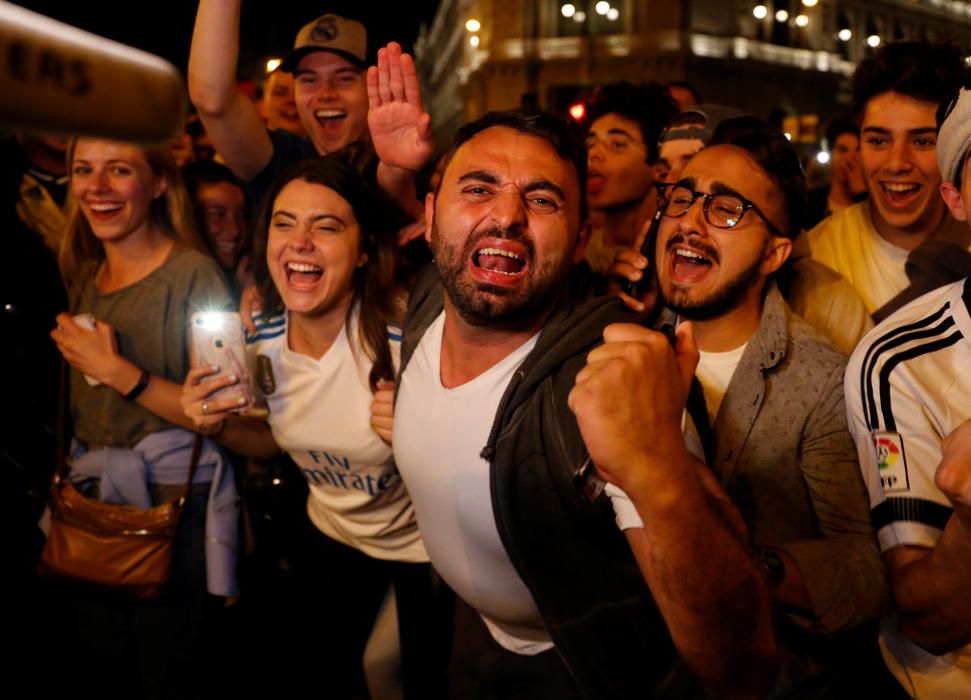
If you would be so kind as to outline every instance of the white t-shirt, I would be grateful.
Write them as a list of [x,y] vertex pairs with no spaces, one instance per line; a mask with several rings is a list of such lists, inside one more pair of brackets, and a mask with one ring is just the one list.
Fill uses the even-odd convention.
[[871,314],[910,285],[905,266],[909,252],[886,241],[876,230],[870,217],[870,202],[861,202],[845,209],[825,219],[812,229],[803,234],[810,249],[812,258],[834,270],[846,278],[863,299],[867,312]]
[[463,385],[450,389],[442,386],[440,370],[444,311],[424,334],[401,378],[396,408],[394,454],[412,495],[425,543],[435,568],[458,595],[479,612],[493,637],[501,646],[515,653],[533,655],[553,647],[534,600],[512,564],[501,541],[493,512],[489,463],[479,454],[487,442],[501,398],[514,374],[535,345],[538,334],[487,371]]
[[[950,503],[933,481],[941,459],[943,439],[971,415],[971,319],[962,298],[964,280],[935,290],[901,308],[865,336],[851,358],[846,371],[845,392],[849,426],[855,441],[882,552],[900,545],[934,547],[952,512]],[[903,636],[893,617],[883,620],[881,642],[888,668],[916,698],[971,697],[971,645],[942,656],[931,655]]]
[[702,387],[709,419],[709,424],[713,426],[726,391],[747,346],[747,342],[737,348],[726,352],[700,352],[699,362],[696,371],[696,375]]
[[[374,398],[367,381],[372,364],[361,347],[356,312],[320,360],[294,352],[287,345],[287,314],[257,319],[257,334],[248,340],[248,355],[251,368],[265,394],[269,410],[269,423],[275,440],[299,466],[309,484],[308,515],[316,527],[328,536],[377,559],[411,562],[429,561],[418,530],[413,505],[397,470],[391,450],[371,428],[370,404]],[[395,367],[400,359],[400,334],[389,327],[389,340]],[[272,381],[266,377],[267,366],[271,367]]]

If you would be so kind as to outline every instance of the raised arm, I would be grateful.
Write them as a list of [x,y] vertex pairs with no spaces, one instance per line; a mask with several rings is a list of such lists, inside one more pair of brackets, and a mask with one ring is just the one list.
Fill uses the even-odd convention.
[[402,53],[398,43],[393,42],[378,50],[378,63],[367,70],[367,87],[369,104],[368,125],[375,151],[380,160],[378,168],[378,183],[407,213],[420,217],[425,211],[415,194],[415,175],[427,162],[434,152],[434,142],[430,125],[430,115],[424,111],[420,87],[414,62],[410,55]]
[[192,39],[188,71],[188,84],[190,97],[218,153],[234,173],[243,180],[249,180],[258,175],[272,158],[272,146],[268,133],[255,104],[238,89],[236,81],[239,48],[240,0],[200,0]]
[[609,325],[604,333],[606,343],[592,352],[569,398],[589,452],[601,475],[625,491],[646,527],[626,530],[628,541],[668,627],[677,650],[689,667],[714,691],[722,696],[737,697],[765,694],[775,676],[775,644],[767,585],[750,555],[740,528],[741,519],[729,502],[706,486],[700,465],[686,449],[681,431],[681,418],[698,351],[682,326],[677,355],[663,335],[635,325]]

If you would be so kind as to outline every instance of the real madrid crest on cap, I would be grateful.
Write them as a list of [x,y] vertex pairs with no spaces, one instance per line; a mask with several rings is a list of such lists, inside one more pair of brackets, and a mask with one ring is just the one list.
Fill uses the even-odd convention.
[[357,21],[334,14],[325,14],[304,26],[299,32],[294,43],[294,50],[283,60],[280,69],[286,72],[294,72],[301,59],[308,54],[317,51],[331,52],[341,56],[359,67],[367,66],[367,34],[364,25]]

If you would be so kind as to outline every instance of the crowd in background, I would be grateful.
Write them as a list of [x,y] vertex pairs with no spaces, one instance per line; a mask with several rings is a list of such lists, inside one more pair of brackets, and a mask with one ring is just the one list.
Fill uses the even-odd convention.
[[[6,251],[0,285],[11,416],[3,425],[1,460],[6,474],[15,659],[36,684],[97,688],[109,697],[204,697],[256,692],[341,698],[885,697],[971,697],[971,459],[971,227],[971,69],[958,46],[913,41],[887,43],[857,66],[851,108],[821,115],[830,159],[826,182],[808,188],[805,163],[780,130],[738,105],[710,105],[685,82],[599,85],[582,122],[514,104],[461,127],[450,144],[435,144],[413,61],[397,44],[371,46],[363,23],[329,13],[306,24],[256,103],[238,89],[239,2],[200,1],[187,75],[193,115],[169,145],[18,133],[0,144]],[[205,445],[179,529],[169,589],[160,601],[134,601],[35,575],[66,390],[71,478],[92,497],[147,507],[178,497],[197,434]],[[237,310],[246,332],[245,369],[192,363],[189,325],[194,313]],[[234,392],[247,372],[255,392]]]

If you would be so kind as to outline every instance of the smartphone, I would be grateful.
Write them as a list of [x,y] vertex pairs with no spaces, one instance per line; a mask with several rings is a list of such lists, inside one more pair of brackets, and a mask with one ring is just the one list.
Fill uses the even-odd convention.
[[219,367],[218,373],[208,376],[207,380],[234,374],[240,379],[237,383],[218,390],[212,394],[211,399],[245,399],[245,404],[231,410],[235,413],[244,412],[252,406],[254,401],[247,364],[246,349],[241,320],[239,314],[234,312],[196,312],[190,318],[191,356],[193,366],[214,365]]
[[[96,327],[96,322],[94,316],[89,313],[82,313],[77,315],[73,316],[73,320],[76,324],[85,329],[90,331],[94,331]],[[89,386],[95,387],[101,385],[100,381],[85,374],[83,376]]]
[[642,278],[637,283],[626,279],[623,283],[623,291],[630,296],[639,300],[642,293],[645,289],[645,285],[650,284],[650,278],[653,273],[654,258],[656,254],[655,247],[659,225],[665,209],[664,205],[659,205],[638,252],[648,260],[648,266],[643,272]]

